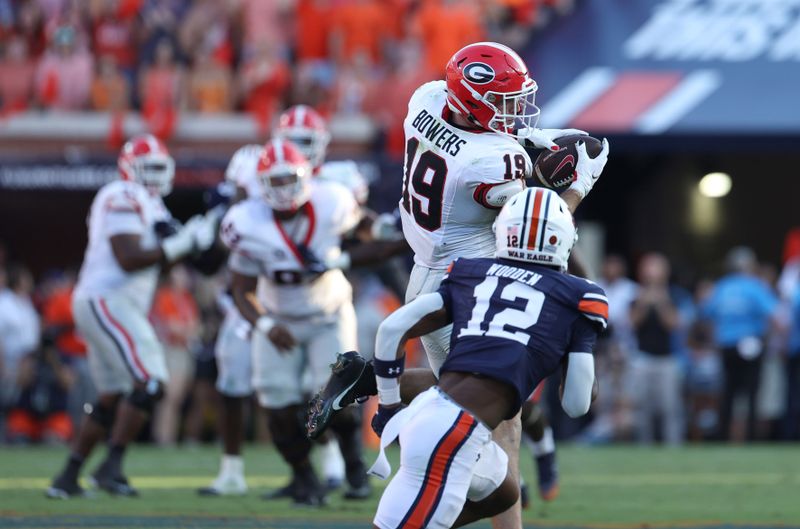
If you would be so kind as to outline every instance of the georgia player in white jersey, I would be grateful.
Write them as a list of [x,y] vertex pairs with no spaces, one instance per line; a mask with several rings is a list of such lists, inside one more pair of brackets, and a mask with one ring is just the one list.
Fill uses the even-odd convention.
[[[269,410],[269,425],[276,447],[292,469],[293,477],[287,492],[296,502],[314,505],[321,503],[324,493],[308,460],[312,444],[306,437],[301,421],[305,390],[303,377],[307,373],[314,389],[327,379],[329,364],[334,361],[336,352],[355,348],[356,330],[351,287],[341,270],[328,268],[323,264],[339,257],[341,240],[360,220],[360,210],[351,193],[340,184],[311,178],[311,165],[293,144],[276,138],[266,145],[259,161],[258,176],[264,190],[262,198],[251,198],[232,207],[222,222],[221,237],[231,250],[232,292],[237,309],[253,326],[253,383],[261,405]],[[353,498],[369,492],[361,451],[359,422],[344,416],[339,425],[333,424],[347,467],[347,480]],[[262,282],[255,302],[258,279]]]
[[98,401],[92,406],[87,406],[87,414],[73,443],[66,467],[54,480],[48,492],[49,497],[66,498],[84,493],[77,481],[80,470],[96,444],[109,433],[109,454],[92,476],[97,486],[113,494],[136,495],[122,472],[122,457],[128,443],[133,440],[155,404],[162,395],[167,373],[163,350],[147,318],[162,263],[172,263],[196,250],[202,251],[210,247],[214,239],[217,219],[212,215],[194,217],[184,226],[171,231],[172,219],[161,198],[172,190],[174,162],[163,144],[150,134],[131,139],[124,146],[118,160],[120,179],[103,186],[94,198],[89,215],[89,242],[72,301],[72,306],[77,328],[87,343],[92,378],[99,394]]

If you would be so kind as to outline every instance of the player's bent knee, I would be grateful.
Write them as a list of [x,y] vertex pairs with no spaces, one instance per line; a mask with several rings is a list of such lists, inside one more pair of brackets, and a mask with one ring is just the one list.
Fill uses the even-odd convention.
[[144,383],[137,383],[128,397],[128,402],[134,407],[146,413],[151,414],[158,401],[162,399],[164,395],[164,389],[163,384],[160,380],[151,379]]

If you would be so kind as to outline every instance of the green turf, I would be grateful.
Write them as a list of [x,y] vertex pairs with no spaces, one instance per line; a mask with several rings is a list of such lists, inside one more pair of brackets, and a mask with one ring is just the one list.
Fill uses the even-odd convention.
[[[800,447],[786,446],[726,447],[717,446],[665,449],[618,446],[605,448],[562,447],[559,452],[561,475],[561,495],[555,502],[544,505],[538,501],[524,515],[527,526],[585,527],[716,526],[727,524],[800,527]],[[252,491],[246,498],[197,498],[194,488],[208,484],[217,470],[218,454],[212,447],[167,450],[134,446],[125,465],[134,485],[141,489],[141,499],[111,499],[103,494],[93,499],[58,501],[44,499],[43,491],[52,475],[63,465],[64,449],[40,448],[0,449],[0,527],[136,527],[306,527],[338,529],[368,527],[383,483],[375,480],[378,489],[373,500],[365,502],[346,502],[333,495],[329,507],[321,510],[295,509],[287,502],[264,502],[257,497],[261,491],[284,484],[286,469],[272,449],[252,446],[246,452],[247,475]],[[529,456],[523,458],[523,473],[528,481],[536,483]]]

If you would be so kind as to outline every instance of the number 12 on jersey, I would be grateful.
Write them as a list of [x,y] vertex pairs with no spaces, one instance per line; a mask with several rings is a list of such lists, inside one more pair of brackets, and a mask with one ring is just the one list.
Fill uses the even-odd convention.
[[[446,178],[448,170],[446,160],[433,152],[428,150],[422,153],[414,165],[419,144],[419,140],[413,137],[406,142],[406,157],[404,170],[403,193],[403,207],[414,219],[417,224],[428,231],[434,231],[440,228],[442,224],[442,204]],[[421,200],[426,198],[426,203]]]
[[473,293],[476,303],[467,326],[460,331],[458,337],[467,336],[488,336],[513,340],[527,346],[531,337],[525,330],[536,324],[540,315],[545,299],[544,293],[521,283],[512,281],[502,288],[500,294],[500,299],[516,303],[521,301],[525,303],[522,309],[508,307],[496,313],[489,321],[485,321],[491,300],[498,288],[499,278],[494,276],[490,276],[476,286]]

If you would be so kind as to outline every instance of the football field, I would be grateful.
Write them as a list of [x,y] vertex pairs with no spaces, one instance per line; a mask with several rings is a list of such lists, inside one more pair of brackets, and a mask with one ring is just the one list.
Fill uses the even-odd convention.
[[[544,505],[535,497],[531,508],[524,512],[526,527],[567,528],[645,528],[800,527],[800,446],[759,446],[749,447],[704,446],[678,449],[665,449],[622,446],[596,448],[568,447],[560,448],[561,496],[554,502]],[[251,494],[238,498],[198,498],[194,488],[207,485],[217,470],[218,452],[212,447],[161,449],[135,446],[125,466],[133,482],[141,491],[140,499],[114,498],[99,493],[93,497],[63,501],[46,499],[42,493],[63,461],[65,450],[50,448],[0,448],[0,528],[119,528],[136,527],[159,528],[273,528],[346,529],[371,527],[371,516],[384,483],[374,479],[375,496],[367,502],[345,502],[334,492],[328,507],[320,509],[295,508],[287,501],[262,501],[259,493],[286,483],[286,470],[273,450],[266,447],[249,447],[245,455]],[[525,452],[522,471],[529,482],[535,482],[531,461]],[[393,466],[398,453],[392,452]]]

